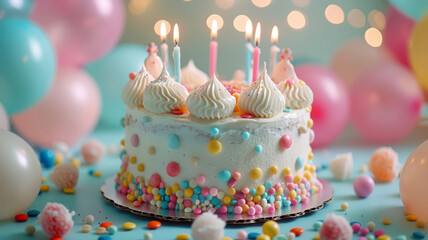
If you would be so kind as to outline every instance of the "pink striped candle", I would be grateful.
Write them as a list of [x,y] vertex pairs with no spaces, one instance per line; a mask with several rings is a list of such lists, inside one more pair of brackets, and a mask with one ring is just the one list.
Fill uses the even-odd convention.
[[259,68],[260,56],[261,52],[259,47],[258,46],[260,39],[260,35],[261,31],[260,27],[260,23],[257,23],[257,25],[255,33],[255,47],[253,53],[253,75],[252,82],[258,81],[257,80],[259,73]]
[[211,37],[212,39],[210,43],[210,47],[209,72],[209,76],[210,78],[214,75],[216,71],[217,61],[217,54],[218,44],[216,40],[217,34],[217,21],[215,20],[213,20],[211,30]]

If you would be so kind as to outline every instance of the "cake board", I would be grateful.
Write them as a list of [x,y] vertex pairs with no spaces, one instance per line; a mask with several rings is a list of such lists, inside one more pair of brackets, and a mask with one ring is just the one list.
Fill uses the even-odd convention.
[[[260,222],[264,222],[268,220],[279,220],[299,217],[319,210],[332,201],[334,190],[327,180],[319,179],[323,186],[321,191],[311,196],[309,201],[303,204],[282,208],[274,213],[270,214],[263,212],[262,214],[251,216],[244,214],[237,215],[231,214],[219,214],[217,215],[229,224],[250,224]],[[144,203],[139,207],[135,207],[132,202],[129,202],[126,196],[116,191],[115,186],[114,176],[107,179],[100,189],[103,196],[106,201],[112,204],[117,208],[138,215],[167,221],[180,222],[192,222],[200,214],[188,213],[182,211],[159,208],[148,203]]]

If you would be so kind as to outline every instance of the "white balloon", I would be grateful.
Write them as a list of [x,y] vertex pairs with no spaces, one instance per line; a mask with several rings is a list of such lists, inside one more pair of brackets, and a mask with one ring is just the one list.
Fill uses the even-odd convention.
[[5,110],[0,102],[0,129],[10,130],[9,129],[9,120]]
[[37,155],[31,146],[20,137],[8,131],[0,129],[0,212],[0,220],[11,218],[23,211],[30,206],[37,196],[40,189],[42,176],[40,163]]

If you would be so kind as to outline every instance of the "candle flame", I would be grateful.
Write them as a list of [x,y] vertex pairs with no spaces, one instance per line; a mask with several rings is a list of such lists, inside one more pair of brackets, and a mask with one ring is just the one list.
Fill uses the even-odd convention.
[[166,39],[166,34],[167,36],[166,31],[166,26],[164,22],[162,22],[160,28],[160,35],[161,41],[165,41]]
[[252,24],[251,20],[248,19],[246,23],[245,34],[245,38],[249,41],[251,40],[252,36]]
[[272,30],[271,37],[271,42],[274,44],[276,44],[278,40],[278,27],[275,25]]
[[173,41],[176,43],[174,44],[178,44],[179,40],[179,31],[178,26],[176,23],[174,26],[173,37]]
[[218,28],[217,24],[217,20],[214,19],[212,23],[211,32],[211,38],[214,39],[217,37],[217,26]]
[[261,31],[260,22],[258,22],[256,27],[255,34],[255,38],[254,36],[255,42],[255,44],[257,47],[260,41],[260,37]]

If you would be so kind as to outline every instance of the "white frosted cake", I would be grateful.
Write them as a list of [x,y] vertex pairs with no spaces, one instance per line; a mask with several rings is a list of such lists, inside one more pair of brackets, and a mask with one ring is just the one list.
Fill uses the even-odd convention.
[[[128,108],[124,119],[125,133],[124,145],[126,149],[121,153],[122,165],[116,179],[116,188],[138,207],[145,201],[160,208],[197,213],[214,209],[219,213],[227,213],[255,215],[265,212],[273,213],[278,209],[305,202],[322,187],[316,176],[315,167],[312,163],[313,156],[310,144],[314,137],[312,129],[313,122],[310,116],[313,94],[309,87],[293,74],[276,84],[269,78],[265,67],[257,81],[242,89],[233,89],[234,95],[214,76],[189,94],[186,88],[169,76],[165,69],[155,80],[144,67],[139,74],[129,82],[122,92],[122,97]],[[288,71],[294,71],[292,67]]]

